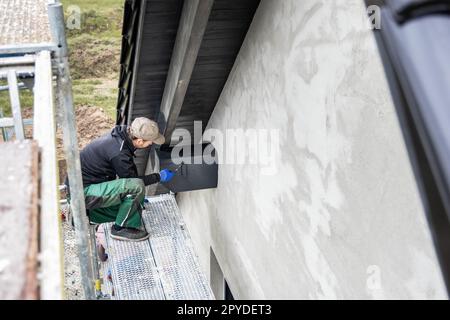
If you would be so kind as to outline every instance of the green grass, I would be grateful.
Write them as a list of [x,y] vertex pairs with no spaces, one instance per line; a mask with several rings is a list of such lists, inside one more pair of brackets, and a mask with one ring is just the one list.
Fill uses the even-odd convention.
[[73,85],[97,85],[102,84],[102,81],[98,79],[86,79],[82,80],[78,79],[73,81]]
[[113,79],[78,79],[73,81],[73,85],[74,101],[75,105],[93,105],[104,109],[107,114],[113,119],[115,118],[118,89],[111,87],[118,83]]
[[103,108],[112,119],[116,117],[117,86],[120,67],[119,62],[121,43],[122,21],[124,0],[62,0],[67,17],[70,13],[69,6],[78,6],[81,12],[80,30],[67,30],[70,53],[70,63],[73,82],[74,101],[76,105],[89,105]]
[[[80,29],[76,30],[66,29],[70,53],[70,64],[73,81],[73,88],[75,105],[87,105],[103,108],[114,121],[116,115],[117,91],[117,86],[120,66],[119,61],[121,46],[121,37],[124,0],[62,0],[67,19],[69,6],[79,6],[81,13]],[[0,91],[0,110],[3,110],[4,116],[11,116],[11,111],[8,91]],[[33,107],[33,96],[30,90],[20,90],[20,96],[22,108]],[[0,81],[0,85],[6,85],[5,81]]]
[[81,0],[62,0],[65,10],[67,16],[75,13],[70,7],[75,6],[79,8],[81,15],[80,29],[68,30],[69,36],[84,34],[95,34],[96,36],[117,38],[121,36],[122,25],[121,24],[123,13],[123,6],[124,0],[95,0],[91,1]]
[[[13,115],[12,114],[9,95],[9,91],[0,91],[0,110],[3,114],[4,117],[10,117]],[[20,90],[19,92],[19,96],[22,108],[29,108],[33,106],[33,95],[31,91],[27,89],[25,90]],[[8,85],[6,80],[0,80],[0,86]]]

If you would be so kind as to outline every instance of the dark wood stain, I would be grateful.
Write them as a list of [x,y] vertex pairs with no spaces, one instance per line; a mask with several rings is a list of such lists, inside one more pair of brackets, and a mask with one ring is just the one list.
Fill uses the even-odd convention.
[[[215,0],[203,40],[177,123],[175,128],[185,128],[193,133],[193,121],[203,121],[203,129],[207,124],[229,75],[246,35],[260,0]],[[132,117],[145,116],[158,121],[160,107],[182,9],[183,0],[173,0],[155,1],[149,0],[147,5],[138,73],[137,78]]]

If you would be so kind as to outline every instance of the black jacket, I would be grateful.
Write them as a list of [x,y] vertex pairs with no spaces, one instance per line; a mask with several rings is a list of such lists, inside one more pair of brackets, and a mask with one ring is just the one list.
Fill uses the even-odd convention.
[[157,173],[139,177],[137,171],[134,160],[136,150],[132,142],[127,133],[127,126],[116,126],[111,132],[93,141],[84,148],[80,153],[81,167],[84,188],[92,184],[96,184],[113,180],[117,177],[122,178],[139,178],[143,179],[145,185],[149,185],[160,181],[160,175]]

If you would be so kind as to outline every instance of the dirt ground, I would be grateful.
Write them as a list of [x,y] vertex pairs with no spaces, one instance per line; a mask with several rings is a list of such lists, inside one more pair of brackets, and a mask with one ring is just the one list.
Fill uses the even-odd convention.
[[[80,150],[86,146],[92,140],[99,137],[112,129],[116,123],[107,115],[103,109],[94,106],[86,105],[80,105],[75,108],[77,131],[78,145]],[[61,128],[58,127],[57,132],[57,160],[64,159],[63,142],[63,136]],[[22,117],[25,119],[33,119],[33,112],[32,108],[25,108],[22,113]],[[25,134],[27,138],[32,138],[32,127],[25,127]]]
[[119,58],[120,56],[120,47],[115,40],[96,39],[91,37],[82,38],[72,43],[70,60],[74,79],[85,78],[92,78],[101,77],[107,74],[118,74],[120,66]]
[[[114,121],[105,113],[103,109],[88,105],[81,105],[76,108],[75,112],[76,116],[78,144],[80,150],[82,150],[88,143],[106,133],[112,129],[114,125]],[[63,145],[63,137],[61,129],[58,127],[57,134],[58,159],[64,158]]]

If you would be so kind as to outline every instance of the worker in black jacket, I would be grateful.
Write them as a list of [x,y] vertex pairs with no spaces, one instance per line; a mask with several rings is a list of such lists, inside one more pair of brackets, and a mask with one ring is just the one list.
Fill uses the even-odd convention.
[[141,213],[143,207],[145,192],[145,186],[156,183],[169,181],[174,175],[173,171],[167,170],[144,176],[139,176],[133,159],[136,149],[146,148],[153,144],[163,144],[165,139],[159,132],[158,125],[153,121],[146,118],[136,118],[130,126],[117,126],[109,133],[93,141],[84,148],[80,154],[82,174],[87,211],[91,222],[98,223],[115,222],[111,230],[111,237],[119,240],[140,241],[148,238],[149,234],[142,228]]

